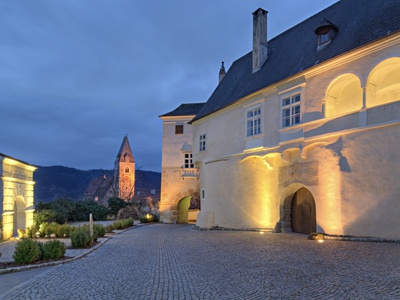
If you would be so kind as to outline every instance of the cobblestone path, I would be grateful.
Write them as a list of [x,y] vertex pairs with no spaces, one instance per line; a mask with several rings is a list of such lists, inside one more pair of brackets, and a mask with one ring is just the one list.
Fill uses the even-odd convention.
[[327,241],[323,243],[307,240],[305,235],[226,231],[196,231],[189,225],[172,225],[156,224],[137,228],[114,237],[100,248],[83,258],[68,264],[60,265],[17,286],[0,296],[1,299],[199,299],[379,299],[400,299],[400,244]]

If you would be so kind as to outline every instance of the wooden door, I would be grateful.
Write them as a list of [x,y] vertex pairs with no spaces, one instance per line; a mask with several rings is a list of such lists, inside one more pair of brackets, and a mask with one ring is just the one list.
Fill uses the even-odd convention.
[[316,215],[315,204],[314,199],[310,191],[305,188],[300,188],[294,195],[292,200],[291,215],[291,226],[293,232],[309,234],[309,233],[316,232]]

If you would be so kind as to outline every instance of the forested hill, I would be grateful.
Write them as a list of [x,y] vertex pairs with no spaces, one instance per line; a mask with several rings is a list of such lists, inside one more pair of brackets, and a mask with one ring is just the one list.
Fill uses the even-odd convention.
[[[42,167],[40,165],[34,173],[35,188],[35,202],[38,203],[39,201],[48,202],[60,197],[68,197],[77,200],[81,200],[82,196],[90,181],[96,177],[106,175],[109,179],[113,174],[114,170],[103,170],[99,169],[91,170],[80,170],[68,167],[58,166]],[[153,189],[160,190],[161,182],[161,173],[157,172],[138,170],[136,170],[136,177],[141,179],[136,182],[136,189]]]

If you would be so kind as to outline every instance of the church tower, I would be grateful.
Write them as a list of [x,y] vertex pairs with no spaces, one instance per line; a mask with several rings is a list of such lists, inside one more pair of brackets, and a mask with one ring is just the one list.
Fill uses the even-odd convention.
[[135,163],[131,148],[129,142],[127,135],[124,138],[119,151],[116,158],[114,168],[115,172],[114,177],[114,184],[116,192],[116,196],[126,201],[132,200],[134,195],[135,189]]

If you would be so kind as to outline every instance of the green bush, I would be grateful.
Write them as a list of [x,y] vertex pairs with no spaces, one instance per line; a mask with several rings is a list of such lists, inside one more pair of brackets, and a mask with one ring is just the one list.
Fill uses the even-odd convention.
[[127,225],[127,227],[130,227],[134,225],[134,219],[132,218],[127,218],[129,219],[125,219],[125,221]]
[[119,198],[113,197],[114,198],[109,198],[108,202],[109,212],[110,214],[117,215],[119,210],[126,207],[128,204],[124,200]]
[[106,231],[105,227],[99,224],[94,224],[93,227],[95,233],[96,231],[97,236],[100,237],[104,237],[104,234],[105,236]]
[[58,225],[57,232],[56,231],[56,236],[60,238],[66,237],[70,237],[71,227],[67,224],[61,224],[63,225]]
[[86,227],[76,227],[71,234],[71,241],[72,247],[77,248],[84,248],[91,243],[90,233],[88,228]]
[[43,252],[42,259],[46,260],[51,259],[59,259],[63,257],[66,251],[66,247],[65,247],[64,243],[61,242],[57,240],[53,240],[47,242],[43,244],[42,249]]
[[41,257],[41,251],[39,243],[30,239],[21,239],[16,245],[15,250],[13,256],[14,262],[18,264],[25,264],[32,263],[39,260]]
[[113,223],[113,225],[115,230],[119,230],[124,229],[124,224],[122,220],[120,220]]
[[127,218],[129,219],[124,219],[116,221],[113,224],[114,229],[118,230],[125,229],[125,228],[133,226],[134,222],[134,219],[132,218]]
[[32,226],[26,228],[26,237],[28,238],[32,238],[36,237],[36,234],[37,230],[36,226],[32,225]]
[[106,226],[105,229],[107,233],[110,233],[115,229],[114,224],[110,224]]
[[34,215],[34,220],[36,225],[39,226],[44,223],[49,223],[54,222],[57,220],[57,216],[55,211],[51,209],[42,209],[44,210],[36,211]]
[[44,230],[45,236],[49,237],[53,234],[56,235],[58,231],[59,226],[60,226],[59,224],[55,222],[52,222],[48,224],[47,225]]
[[104,220],[106,220],[109,210],[105,207],[100,205],[96,202],[92,200],[87,200],[83,201],[80,201],[76,203],[76,208],[73,214],[72,215],[72,220],[76,222],[77,221],[88,221],[90,213],[92,213],[94,222],[95,221]]

